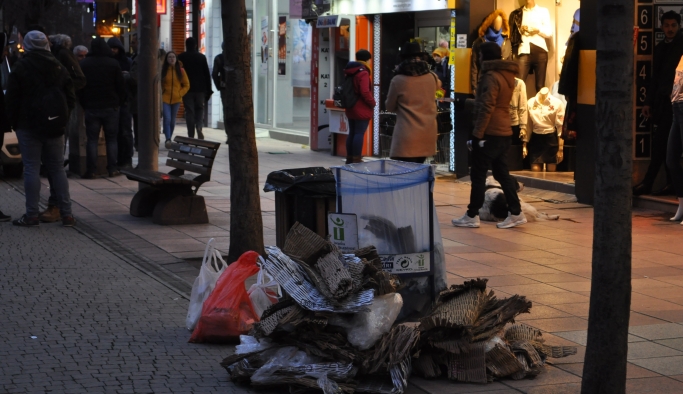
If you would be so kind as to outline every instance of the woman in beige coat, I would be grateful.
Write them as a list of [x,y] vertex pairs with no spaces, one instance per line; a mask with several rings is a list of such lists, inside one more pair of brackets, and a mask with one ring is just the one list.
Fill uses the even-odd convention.
[[425,55],[418,43],[405,43],[401,49],[401,56],[404,60],[398,67],[397,74],[391,81],[386,102],[386,111],[397,113],[390,153],[391,159],[412,162],[423,163],[427,157],[432,156],[436,153],[437,130],[435,93],[439,87],[439,81],[437,76],[429,70],[428,64],[421,58]]

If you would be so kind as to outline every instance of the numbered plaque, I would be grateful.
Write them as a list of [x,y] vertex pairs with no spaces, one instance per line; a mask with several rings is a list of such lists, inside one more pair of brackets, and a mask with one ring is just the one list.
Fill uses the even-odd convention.
[[651,55],[653,50],[653,32],[639,32],[637,38],[637,55]]
[[644,29],[648,30],[653,28],[653,7],[654,6],[650,5],[637,6],[637,21],[639,29],[643,30]]
[[635,149],[635,158],[650,158],[650,148],[651,138],[650,134],[636,134],[635,143],[634,145]]
[[650,132],[651,128],[650,123],[651,125],[651,119],[647,118],[643,116],[641,107],[637,107],[635,110],[635,114],[636,122],[635,129],[637,133],[641,133]]

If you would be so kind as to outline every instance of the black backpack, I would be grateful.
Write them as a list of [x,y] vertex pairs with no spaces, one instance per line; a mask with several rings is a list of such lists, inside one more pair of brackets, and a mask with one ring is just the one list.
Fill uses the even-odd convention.
[[342,108],[349,109],[355,105],[359,98],[355,91],[354,84],[354,76],[360,72],[366,70],[362,68],[355,73],[351,75],[347,75],[344,80],[342,84],[335,89],[335,93],[333,96],[335,106]]
[[34,65],[30,65],[36,70],[35,76],[39,82],[38,89],[33,92],[31,111],[35,127],[50,135],[62,135],[68,123],[69,117],[69,110],[66,97],[63,88],[65,81],[69,76],[64,67],[60,65],[60,73],[57,79],[50,82]]

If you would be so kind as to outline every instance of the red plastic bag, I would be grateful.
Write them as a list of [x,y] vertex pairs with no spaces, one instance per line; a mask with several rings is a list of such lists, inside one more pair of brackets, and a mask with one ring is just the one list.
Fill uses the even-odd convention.
[[259,256],[256,252],[250,251],[245,253],[235,262],[228,266],[218,280],[214,290],[204,302],[200,319],[189,341],[193,343],[219,343],[232,342],[238,340],[240,335],[247,334],[253,325],[260,320],[255,312],[245,287],[245,280],[260,271],[256,263]]

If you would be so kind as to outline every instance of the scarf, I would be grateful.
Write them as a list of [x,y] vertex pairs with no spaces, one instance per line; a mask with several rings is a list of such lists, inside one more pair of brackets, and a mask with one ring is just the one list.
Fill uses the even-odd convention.
[[491,42],[496,42],[501,48],[504,42],[504,38],[502,34],[502,29],[498,31],[494,30],[493,27],[489,27],[486,31],[485,36],[486,41]]
[[421,60],[412,59],[410,60],[406,60],[401,63],[398,68],[398,74],[410,76],[419,76],[424,75],[430,72],[430,68],[428,63]]
[[357,60],[355,61],[363,65],[368,71],[371,77],[372,75],[372,70],[371,66],[365,61]]

